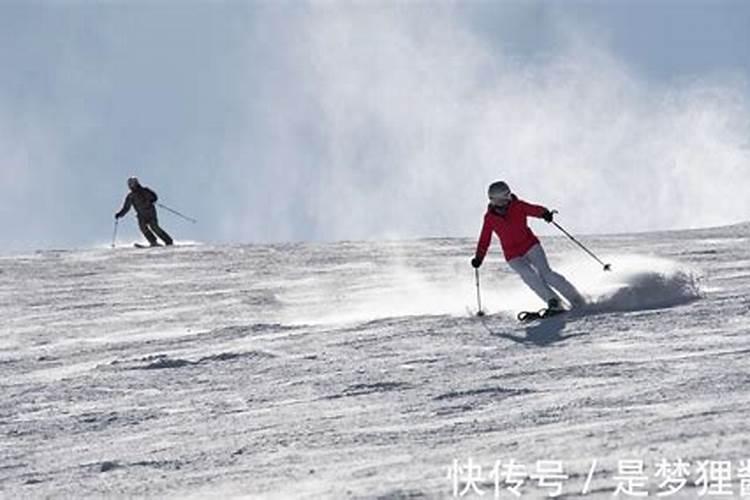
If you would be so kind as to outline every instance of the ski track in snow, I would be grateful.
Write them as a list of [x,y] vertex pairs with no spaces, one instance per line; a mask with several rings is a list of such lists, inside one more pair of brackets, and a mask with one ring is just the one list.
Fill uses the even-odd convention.
[[[749,327],[750,259],[747,225],[725,229],[585,238],[614,267],[608,275],[563,238],[544,241],[552,262],[591,298],[589,310],[523,326],[512,319],[519,309],[541,306],[502,263],[495,246],[482,271],[483,300],[490,314],[481,320],[468,314],[476,309],[473,273],[468,264],[474,240],[442,239],[402,242],[217,247],[189,246],[144,251],[130,248],[55,251],[0,257],[0,437],[0,498],[135,496],[178,498],[451,498],[451,483],[446,474],[454,459],[485,464],[512,458],[529,466],[542,459],[563,460],[571,480],[565,483],[566,498],[578,498],[592,459],[601,464],[586,498],[612,498],[618,459],[746,460],[750,403]],[[526,498],[542,498],[548,491],[526,483]],[[688,489],[674,498],[692,498],[696,490]],[[492,495],[491,479],[481,484]]]

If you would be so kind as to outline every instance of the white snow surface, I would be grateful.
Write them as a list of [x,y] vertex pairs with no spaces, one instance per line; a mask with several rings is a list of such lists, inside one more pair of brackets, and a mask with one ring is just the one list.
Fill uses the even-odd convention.
[[[43,251],[0,259],[0,498],[451,498],[450,465],[471,458],[488,470],[496,460],[515,460],[530,466],[537,460],[561,460],[571,478],[564,486],[565,498],[612,498],[619,460],[737,460],[748,459],[750,395],[750,227],[738,226],[707,230],[582,238],[614,268],[609,274],[564,237],[543,240],[553,267],[566,274],[590,301],[584,310],[526,326],[515,321],[516,312],[543,306],[506,267],[495,243],[481,271],[482,297],[488,316],[476,318],[476,290],[470,265],[475,240],[446,238],[412,241],[230,246],[192,245],[144,250],[129,248]],[[593,459],[600,465],[587,495],[580,492]],[[542,498],[549,492],[530,481],[524,486],[525,498]],[[694,498],[698,490],[691,485],[673,498]],[[491,481],[485,477],[483,485],[492,498]]]

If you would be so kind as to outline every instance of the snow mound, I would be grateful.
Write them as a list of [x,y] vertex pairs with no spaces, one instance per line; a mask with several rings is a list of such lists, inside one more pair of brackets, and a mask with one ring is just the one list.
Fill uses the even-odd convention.
[[688,303],[701,297],[700,276],[698,271],[670,260],[639,256],[619,256],[611,259],[613,266],[611,272],[593,271],[570,274],[579,280],[574,282],[587,298],[587,311],[601,312],[633,311],[666,308]]

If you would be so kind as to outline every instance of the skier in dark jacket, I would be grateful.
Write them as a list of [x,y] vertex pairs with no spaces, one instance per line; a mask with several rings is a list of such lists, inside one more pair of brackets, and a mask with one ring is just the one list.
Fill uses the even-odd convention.
[[156,193],[150,189],[141,185],[136,177],[130,177],[127,182],[130,192],[126,197],[123,206],[121,210],[114,215],[117,220],[122,217],[130,210],[131,206],[135,209],[140,230],[146,238],[151,246],[158,246],[157,236],[163,240],[166,245],[173,245],[173,239],[159,226],[157,216],[156,209],[154,205],[158,199]]

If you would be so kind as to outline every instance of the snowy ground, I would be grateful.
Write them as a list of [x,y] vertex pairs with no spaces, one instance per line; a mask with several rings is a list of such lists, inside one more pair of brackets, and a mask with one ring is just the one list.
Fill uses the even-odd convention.
[[[690,482],[674,498],[694,498],[702,492],[697,463],[704,460],[729,461],[736,467],[750,456],[750,227],[593,238],[585,240],[614,265],[609,275],[564,238],[544,240],[553,265],[564,271],[595,303],[588,313],[524,327],[513,318],[518,309],[540,306],[501,262],[496,245],[482,270],[483,299],[490,314],[482,320],[469,314],[476,309],[471,240],[437,239],[408,242],[216,247],[194,246],[149,250],[127,248],[45,252],[0,258],[0,498],[166,497],[171,498],[449,498],[470,486],[474,475],[485,498],[494,498],[493,465],[513,459],[534,474],[537,460],[557,460],[570,478],[562,482],[566,498],[613,498],[623,460],[643,461],[651,497],[661,490],[655,466],[660,459],[691,461]],[[541,498],[552,490],[527,477],[523,498]],[[740,497],[740,470],[733,469],[730,484],[736,497]],[[500,498],[513,498],[504,481],[500,480]],[[589,493],[581,495],[593,464]],[[469,475],[469,460],[483,468]]]

